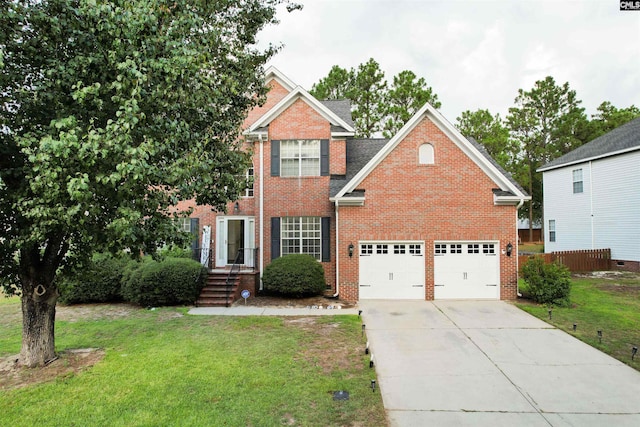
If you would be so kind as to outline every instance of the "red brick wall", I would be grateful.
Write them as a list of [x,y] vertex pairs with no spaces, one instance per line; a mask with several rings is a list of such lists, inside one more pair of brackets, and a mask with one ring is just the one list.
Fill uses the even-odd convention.
[[281,100],[288,95],[289,91],[286,89],[275,80],[271,80],[269,83],[270,90],[267,96],[267,99],[265,103],[262,107],[256,107],[250,111],[244,123],[244,128],[247,128],[266,113]]
[[271,234],[270,225],[272,217],[301,216],[308,216],[331,217],[331,262],[322,262],[328,284],[335,289],[335,220],[333,204],[329,200],[329,176],[284,178],[271,176],[271,140],[302,139],[330,139],[330,123],[320,115],[304,101],[298,100],[269,124],[269,141],[264,143],[264,166],[265,170],[264,189],[264,218],[265,224],[264,235],[264,254],[265,266],[271,262]]
[[346,175],[346,140],[332,140],[330,143],[330,174],[335,175]]
[[[433,240],[476,240],[499,241],[500,251],[508,242],[517,243],[515,206],[494,206],[492,190],[497,185],[429,120],[425,118],[358,187],[366,191],[365,207],[340,207],[340,244],[346,248],[351,241],[357,247],[359,240],[419,240],[425,242],[426,299],[433,299]],[[358,257],[349,258],[346,251],[340,251],[340,298],[354,300],[357,293],[358,271]],[[516,297],[517,267],[516,257],[500,256],[501,299],[512,299]],[[418,147],[427,142],[433,145],[435,153],[435,165],[418,165]]]

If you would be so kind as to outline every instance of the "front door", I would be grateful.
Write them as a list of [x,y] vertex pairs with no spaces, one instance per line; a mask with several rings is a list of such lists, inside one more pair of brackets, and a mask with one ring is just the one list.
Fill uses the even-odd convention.
[[249,267],[253,267],[254,261],[253,262],[255,219],[252,217],[242,217],[235,216],[231,217],[218,217],[216,231],[216,267],[222,267],[233,264],[238,256],[238,263]]

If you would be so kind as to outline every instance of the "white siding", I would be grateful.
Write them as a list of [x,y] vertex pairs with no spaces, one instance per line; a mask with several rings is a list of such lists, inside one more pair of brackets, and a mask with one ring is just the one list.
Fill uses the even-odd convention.
[[[640,261],[640,150],[630,153],[544,172],[543,176],[545,237],[545,252],[568,250],[611,248],[613,259],[636,261]],[[579,168],[583,169],[584,193],[573,194],[572,171]],[[556,242],[549,242],[548,220],[556,220]]]

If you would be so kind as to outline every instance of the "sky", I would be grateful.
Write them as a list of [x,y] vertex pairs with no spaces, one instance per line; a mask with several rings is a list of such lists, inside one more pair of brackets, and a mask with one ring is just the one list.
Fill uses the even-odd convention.
[[379,63],[389,84],[400,71],[410,70],[432,87],[442,105],[440,112],[452,123],[466,110],[488,109],[491,113],[506,116],[520,89],[527,91],[533,88],[536,81],[552,76],[558,85],[568,82],[590,117],[604,100],[619,108],[640,105],[640,11],[620,11],[620,0],[315,0],[297,0],[304,5],[303,10],[289,13],[282,7],[278,13],[279,24],[265,29],[259,35],[261,45],[283,43],[283,48],[269,63],[306,90],[328,74],[333,64],[349,70],[373,58]]

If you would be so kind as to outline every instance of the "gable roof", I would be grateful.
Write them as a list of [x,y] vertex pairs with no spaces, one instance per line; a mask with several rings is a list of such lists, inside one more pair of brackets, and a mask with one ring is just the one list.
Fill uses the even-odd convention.
[[636,150],[640,150],[640,116],[623,125],[618,127],[607,133],[546,164],[536,171],[542,172],[574,164],[604,158]]
[[348,139],[346,143],[346,175],[342,176],[332,176],[330,182],[330,197],[334,197],[380,150],[384,147],[389,140],[380,138],[382,139]]
[[374,156],[335,194],[334,199],[342,198],[353,191],[424,118],[428,118],[457,146],[498,186],[500,191],[494,194],[494,200],[498,203],[512,203],[531,199],[518,184],[496,164],[485,151],[478,148],[479,144],[475,144],[467,139],[436,110],[430,104],[426,103]]
[[[244,133],[248,134],[264,132],[264,130],[269,124],[273,120],[293,104],[296,100],[301,100],[307,104],[328,121],[330,122],[332,134],[336,134],[340,136],[353,136],[355,132],[354,126],[351,117],[349,101],[319,101],[300,86],[296,86],[291,89],[289,94],[254,122]],[[294,84],[274,67],[268,69],[266,80],[268,82],[272,79],[277,79],[287,89]]]
[[265,72],[265,85],[266,85],[273,80],[275,80],[289,92],[293,90],[297,85],[282,73],[274,66],[269,66]]

